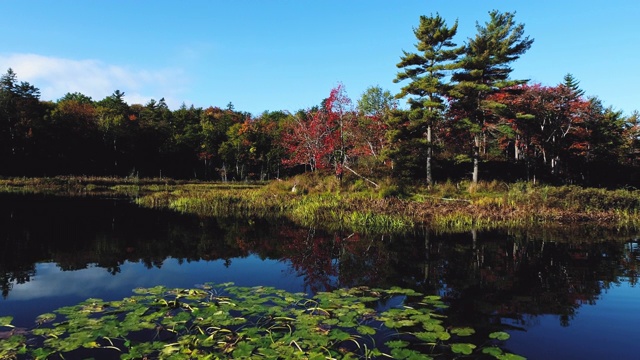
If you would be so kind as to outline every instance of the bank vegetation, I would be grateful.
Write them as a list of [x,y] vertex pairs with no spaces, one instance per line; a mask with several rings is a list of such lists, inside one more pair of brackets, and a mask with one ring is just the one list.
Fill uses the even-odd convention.
[[172,210],[201,216],[288,219],[304,226],[316,226],[329,229],[346,229],[360,232],[381,231],[402,232],[422,228],[443,232],[477,229],[573,226],[577,225],[622,230],[636,230],[640,224],[640,191],[632,189],[620,189],[612,190],[574,186],[537,185],[531,182],[508,183],[499,181],[472,183],[467,181],[438,183],[430,187],[394,183],[390,180],[381,180],[377,188],[354,176],[344,178],[341,183],[335,176],[313,173],[280,180],[258,183],[220,183],[158,179],[70,177],[40,178],[16,178],[0,180],[0,192],[11,193],[112,197],[128,198],[145,207]]

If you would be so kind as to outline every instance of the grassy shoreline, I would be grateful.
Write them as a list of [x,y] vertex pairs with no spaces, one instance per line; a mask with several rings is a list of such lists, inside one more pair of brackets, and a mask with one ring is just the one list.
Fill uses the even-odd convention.
[[636,230],[640,228],[640,190],[611,190],[570,186],[556,186],[538,185],[523,182],[510,184],[498,182],[482,183],[475,185],[467,183],[441,183],[430,188],[418,187],[400,187],[394,184],[386,184],[377,189],[369,188],[356,181],[340,185],[334,177],[307,176],[266,183],[216,183],[159,179],[70,177],[0,179],[0,193],[44,194],[70,196],[100,196],[133,198],[141,206],[152,208],[164,208],[205,216],[232,217],[285,217],[301,225],[366,232],[370,231],[397,232],[411,231],[417,226],[440,232],[446,232],[539,226],[561,226],[577,224],[614,229]]

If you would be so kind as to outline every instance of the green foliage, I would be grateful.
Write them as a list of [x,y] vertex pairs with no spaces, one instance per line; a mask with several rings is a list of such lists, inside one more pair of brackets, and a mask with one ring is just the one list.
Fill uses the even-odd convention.
[[4,317],[0,317],[0,327],[2,327],[11,326],[11,322],[13,319],[14,318],[10,316],[6,316]]
[[515,23],[514,19],[515,13],[504,13],[494,10],[489,13],[491,19],[482,26],[477,24],[477,33],[475,37],[469,40],[466,46],[464,55],[457,65],[458,70],[452,76],[452,80],[455,84],[450,93],[456,99],[452,104],[452,109],[461,127],[474,138],[473,151],[473,158],[474,162],[473,177],[474,184],[478,182],[478,178],[480,135],[486,131],[485,123],[497,104],[487,99],[490,95],[508,87],[526,83],[526,80],[512,80],[508,78],[512,70],[510,64],[517,59],[531,47],[534,40],[524,36],[524,25]]
[[579,87],[580,81],[577,80],[571,73],[567,73],[563,78],[563,85],[570,89],[573,94],[576,98],[582,97],[583,96],[585,92]]
[[[56,311],[63,320],[50,325],[42,324],[28,335],[15,335],[0,342],[0,354],[5,358],[12,358],[19,354],[39,358],[54,356],[64,357],[78,349],[108,351],[123,359],[146,358],[162,359],[217,358],[349,359],[380,357],[392,357],[400,359],[430,359],[431,355],[458,354],[469,355],[480,350],[476,344],[456,342],[457,337],[474,334],[471,328],[455,328],[450,331],[446,329],[445,319],[438,311],[446,306],[438,296],[424,296],[410,289],[371,289],[363,287],[320,293],[311,298],[268,287],[241,288],[228,284],[206,284],[194,289],[168,289],[161,287],[134,290],[135,295],[118,301],[106,302],[99,299],[89,299],[77,305],[62,308]],[[494,346],[483,352],[496,357],[511,355]],[[495,332],[490,339],[501,340],[505,336]],[[43,314],[39,319],[52,320],[52,314]],[[3,324],[8,325],[11,319],[1,318]],[[389,303],[399,303],[393,307],[383,306]],[[44,339],[40,342],[29,340],[36,338]]]
[[434,146],[433,135],[433,127],[444,120],[445,98],[449,96],[450,84],[444,81],[447,71],[455,68],[455,61],[462,52],[463,47],[457,47],[452,40],[457,31],[457,22],[449,28],[440,14],[430,16],[421,16],[419,27],[414,29],[414,34],[418,41],[416,45],[417,53],[410,53],[405,51],[397,67],[401,69],[394,82],[409,81],[395,97],[400,98],[408,97],[407,101],[410,107],[408,116],[402,116],[397,111],[389,123],[391,129],[389,133],[390,141],[396,148],[390,152],[393,159],[402,163],[407,161],[406,154],[420,149],[425,152],[426,181],[429,186],[433,182],[432,178],[431,161]]
[[371,86],[366,89],[357,102],[357,107],[360,112],[372,116],[381,115],[397,106],[397,101],[388,90],[384,90],[379,86]]
[[504,332],[494,332],[489,335],[490,340],[491,339],[494,339],[502,341],[505,341],[509,339],[510,337],[510,335],[508,333]]
[[455,353],[459,354],[468,355],[472,354],[477,345],[472,344],[464,343],[459,343],[457,344],[453,344],[452,347],[452,351]]
[[379,197],[385,199],[383,198],[396,197],[400,196],[403,194],[403,190],[399,185],[395,184],[386,184],[380,188],[379,191]]

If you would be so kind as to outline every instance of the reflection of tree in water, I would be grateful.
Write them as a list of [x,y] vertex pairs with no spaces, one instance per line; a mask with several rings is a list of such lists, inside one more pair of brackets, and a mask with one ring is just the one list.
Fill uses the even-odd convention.
[[338,274],[338,269],[337,262],[333,260],[339,255],[342,240],[337,236],[332,236],[328,234],[316,234],[316,229],[312,227],[308,230],[299,228],[282,229],[281,237],[284,247],[282,255],[284,260],[289,260],[294,271],[304,278],[305,288],[308,288],[313,293],[321,291],[329,291],[334,288],[337,284],[335,280]]
[[283,220],[270,222],[258,219],[211,219],[143,209],[121,202],[112,203],[87,199],[68,201],[37,200],[3,203],[0,197],[0,217],[7,225],[0,228],[0,287],[5,297],[10,293],[12,284],[29,281],[35,275],[35,263],[53,262],[62,270],[82,269],[91,266],[101,267],[115,276],[125,262],[142,262],[149,268],[162,267],[167,256],[182,262],[223,259],[226,266],[232,266],[232,259],[253,254],[263,259],[278,259],[290,261],[293,271],[303,277],[307,288],[312,292],[365,285],[373,287],[411,287],[426,293],[440,293],[451,302],[450,318],[462,324],[492,324],[499,328],[508,320],[513,326],[526,327],[534,324],[538,315],[553,314],[559,317],[562,324],[568,325],[582,304],[594,303],[603,292],[623,278],[633,285],[637,284],[640,249],[637,240],[625,243],[619,237],[597,242],[583,241],[588,238],[605,239],[606,233],[576,234],[578,240],[572,240],[563,233],[499,232],[435,235],[426,231],[409,235],[389,235],[328,232],[293,226]]
[[14,269],[7,271],[0,266],[0,288],[2,292],[2,297],[6,299],[13,286],[13,283],[22,284],[30,281],[33,276],[35,276],[35,264],[32,264],[30,268],[24,269]]
[[429,257],[429,285],[442,293],[451,304],[450,314],[456,321],[470,325],[498,323],[508,320],[510,324],[527,327],[532,325],[536,316],[546,314],[557,315],[562,326],[568,326],[582,304],[594,304],[602,293],[637,265],[638,258],[620,265],[621,259],[633,259],[627,246],[618,241],[593,242],[579,241],[541,241],[517,235],[506,236],[493,232],[481,234],[450,235],[438,242],[430,244]]
[[3,298],[7,297],[12,288],[14,283],[21,284],[28,282],[35,274],[35,264],[38,258],[34,251],[38,248],[37,243],[33,238],[32,234],[28,229],[20,228],[16,228],[8,225],[14,221],[20,221],[13,210],[0,206],[0,218],[2,226],[0,226],[0,287]]
[[170,257],[183,261],[227,259],[228,266],[231,258],[247,256],[248,250],[237,247],[236,240],[246,236],[252,237],[251,231],[263,234],[259,224],[247,227],[246,221],[206,219],[166,212],[141,209],[124,201],[114,202],[80,198],[68,199],[33,197],[21,197],[17,199],[2,196],[0,200],[0,218],[5,226],[0,227],[0,284],[4,297],[8,296],[13,284],[27,282],[35,275],[36,263],[53,262],[63,271],[72,271],[95,266],[104,268],[113,275],[117,274],[125,262],[141,262],[148,268],[161,268],[166,258]]
[[387,287],[393,285],[400,285],[395,281],[390,281],[392,277],[397,279],[393,264],[397,262],[396,252],[390,248],[391,235],[379,235],[371,234],[366,236],[357,234],[351,234],[344,238],[343,245],[339,258],[340,278],[340,282],[341,286],[351,287],[364,285],[368,285],[378,287]]
[[398,276],[394,269],[394,263],[398,260],[394,256],[395,252],[389,248],[389,235],[366,235],[354,233],[333,232],[329,233],[312,228],[306,229],[291,226],[281,228],[278,235],[278,241],[282,244],[280,258],[291,262],[292,270],[304,279],[305,287],[312,293],[323,291],[330,291],[337,288],[367,285],[374,287],[399,286]]
[[636,286],[638,283],[639,274],[638,271],[638,266],[640,263],[640,242],[637,238],[634,241],[630,241],[625,244],[624,249],[624,256],[621,257],[620,262],[620,267],[622,271],[622,276],[627,279],[631,286]]

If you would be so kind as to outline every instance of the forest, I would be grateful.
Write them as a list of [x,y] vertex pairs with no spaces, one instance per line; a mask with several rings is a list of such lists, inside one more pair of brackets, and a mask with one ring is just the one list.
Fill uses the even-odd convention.
[[438,15],[421,16],[419,26],[413,29],[416,39],[415,52],[400,51],[395,82],[404,85],[397,95],[378,85],[371,86],[353,102],[343,84],[337,84],[317,105],[307,109],[266,111],[257,115],[235,109],[232,103],[204,108],[184,105],[173,111],[162,99],[149,101],[145,104],[128,104],[122,91],[117,90],[99,101],[78,92],[68,93],[56,101],[41,100],[37,86],[21,80],[10,67],[0,79],[0,176],[45,177],[63,175],[150,177],[220,181],[266,181],[306,172],[327,171],[342,179],[344,174],[356,176],[375,186],[380,179],[427,184],[452,179],[517,181],[521,180],[603,187],[640,187],[640,114],[636,110],[629,115],[604,105],[596,96],[587,97],[574,76],[569,73],[553,85],[530,83],[525,79],[511,79],[512,65],[535,41],[524,34],[524,24],[516,23],[514,13],[491,11],[487,21],[477,25],[477,34],[456,45],[457,22],[450,25]]

